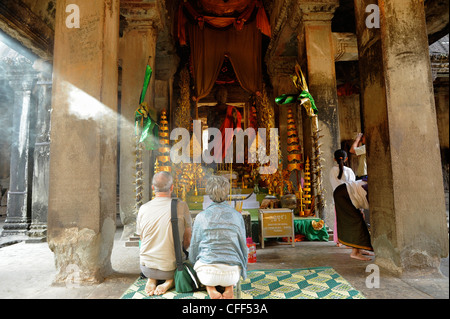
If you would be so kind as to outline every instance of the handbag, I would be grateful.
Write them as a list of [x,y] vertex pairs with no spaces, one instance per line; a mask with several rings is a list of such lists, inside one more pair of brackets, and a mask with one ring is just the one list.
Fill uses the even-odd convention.
[[175,288],[176,292],[181,293],[185,293],[197,291],[202,289],[202,286],[189,260],[183,261],[182,258],[182,251],[180,245],[180,240],[178,227],[177,206],[177,199],[172,199],[171,204],[171,219],[175,252],[177,266],[174,275],[174,280]]

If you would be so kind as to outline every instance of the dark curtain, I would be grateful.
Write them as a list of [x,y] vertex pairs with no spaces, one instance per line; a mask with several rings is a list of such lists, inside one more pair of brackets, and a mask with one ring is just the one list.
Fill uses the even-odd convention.
[[261,32],[257,27],[256,20],[244,26],[241,31],[234,28],[226,30],[218,30],[206,27],[201,28],[196,24],[188,24],[188,28],[195,87],[198,100],[208,95],[213,87],[219,73],[224,60],[225,55],[228,55],[241,86],[248,92],[253,93],[261,90],[262,86],[261,59]]
[[234,70],[242,88],[251,93],[254,93],[262,90],[261,52],[261,41],[262,36],[260,32],[257,28],[255,22],[245,26],[242,31],[234,30],[230,31],[231,35],[229,41],[227,53],[233,66]]

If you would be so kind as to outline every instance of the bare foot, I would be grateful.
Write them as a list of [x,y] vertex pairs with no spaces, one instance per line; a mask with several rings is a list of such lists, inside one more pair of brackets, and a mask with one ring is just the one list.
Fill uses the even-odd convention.
[[361,255],[355,255],[351,254],[350,257],[356,259],[364,261],[369,261],[372,259],[368,257],[364,257],[361,253]]
[[234,294],[233,287],[232,285],[227,287],[226,286],[225,290],[222,295],[223,297],[223,299],[234,299]]
[[154,293],[156,295],[161,295],[165,293],[171,288],[174,286],[174,280],[172,279],[168,279],[170,280],[166,280],[164,283],[157,286]]
[[211,299],[223,299],[222,296],[222,294],[216,290],[217,289],[213,286],[207,286],[206,288],[209,296],[210,296]]
[[155,279],[151,279],[149,277],[147,283],[145,287],[145,292],[150,296],[152,296],[154,294],[156,287],[156,285],[157,281]]
[[361,251],[362,255],[373,256],[374,256],[374,253],[370,251],[362,250]]
[[361,250],[356,248],[352,248],[352,253],[351,251],[350,257],[356,259],[364,261],[368,261],[372,259],[368,257],[364,257],[362,253],[361,254]]

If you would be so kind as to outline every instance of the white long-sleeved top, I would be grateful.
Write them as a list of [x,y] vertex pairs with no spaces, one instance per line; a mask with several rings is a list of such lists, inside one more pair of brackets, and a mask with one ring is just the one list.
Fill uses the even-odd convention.
[[339,170],[339,166],[335,165],[335,166],[331,168],[329,176],[330,182],[331,183],[333,192],[338,186],[346,182],[349,182],[357,180],[356,179],[355,175],[352,169],[346,166],[343,167],[343,173],[340,180],[339,178],[338,180]]

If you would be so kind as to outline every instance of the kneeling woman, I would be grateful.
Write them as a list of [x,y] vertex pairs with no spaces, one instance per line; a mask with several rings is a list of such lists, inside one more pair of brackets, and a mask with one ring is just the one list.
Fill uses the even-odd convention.
[[[213,203],[200,213],[196,217],[194,222],[189,253],[189,259],[194,265],[195,270],[201,283],[206,286],[209,295],[211,299],[232,299],[234,296],[233,287],[239,280],[241,276],[246,279],[248,251],[246,242],[244,221],[242,215],[226,202],[227,196],[229,194],[230,184],[226,178],[219,176],[213,176],[208,180],[206,188],[206,193],[212,199]],[[219,286],[226,288],[222,293],[215,288]]]
[[337,221],[338,237],[339,242],[353,249],[349,257],[361,260],[370,260],[370,258],[363,256],[366,255],[374,256],[372,252],[366,252],[373,250],[371,243],[370,234],[367,227],[363,214],[360,209],[369,209],[369,205],[367,199],[367,183],[361,180],[357,181],[350,181],[340,185],[336,188],[333,194],[335,205]]

